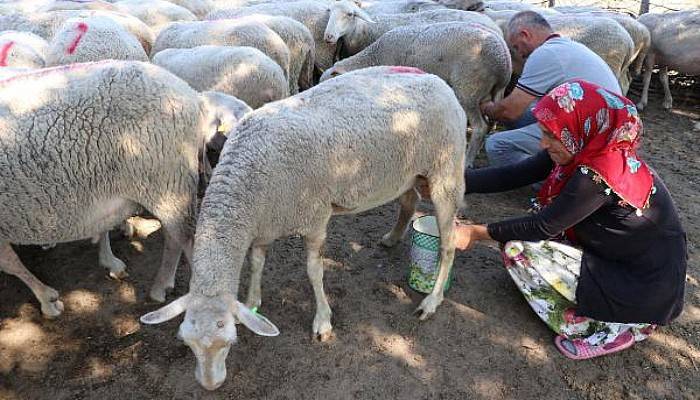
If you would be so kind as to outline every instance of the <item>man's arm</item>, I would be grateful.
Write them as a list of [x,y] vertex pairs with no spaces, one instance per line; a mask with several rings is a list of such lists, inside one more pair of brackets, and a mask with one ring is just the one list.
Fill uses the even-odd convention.
[[497,102],[489,101],[481,104],[481,112],[489,118],[489,119],[501,122],[513,122],[520,118],[527,108],[536,98],[536,97],[516,87],[507,97]]

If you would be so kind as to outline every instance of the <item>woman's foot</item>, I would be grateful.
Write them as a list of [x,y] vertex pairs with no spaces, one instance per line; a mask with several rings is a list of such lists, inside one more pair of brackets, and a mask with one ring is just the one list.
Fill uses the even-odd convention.
[[565,356],[570,359],[579,360],[588,359],[610,354],[624,350],[632,346],[635,342],[634,335],[629,330],[620,334],[613,342],[604,345],[592,346],[583,340],[577,339],[569,339],[559,334],[555,339],[555,344],[558,350]]

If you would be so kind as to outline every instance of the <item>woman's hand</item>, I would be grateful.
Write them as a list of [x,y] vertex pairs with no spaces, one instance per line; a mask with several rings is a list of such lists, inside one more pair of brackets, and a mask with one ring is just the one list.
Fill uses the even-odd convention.
[[486,225],[482,225],[462,224],[458,222],[455,227],[455,247],[460,250],[468,250],[474,245],[476,241],[483,240],[493,240],[488,233]]

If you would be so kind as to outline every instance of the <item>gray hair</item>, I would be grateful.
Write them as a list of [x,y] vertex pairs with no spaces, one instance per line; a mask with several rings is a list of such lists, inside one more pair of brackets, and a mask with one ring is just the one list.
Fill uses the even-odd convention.
[[535,11],[522,11],[517,13],[508,21],[507,32],[509,35],[514,33],[521,29],[526,28],[540,30],[553,31],[550,25],[544,17]]

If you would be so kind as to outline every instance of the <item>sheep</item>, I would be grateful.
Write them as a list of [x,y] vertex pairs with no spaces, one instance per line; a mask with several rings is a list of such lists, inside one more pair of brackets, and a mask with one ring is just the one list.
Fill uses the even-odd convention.
[[53,66],[81,62],[97,61],[107,59],[143,61],[148,61],[148,57],[139,41],[119,24],[107,17],[90,17],[86,18],[72,18],[67,20],[51,41],[46,57],[46,66]]
[[[606,62],[619,82],[623,93],[627,92],[630,82],[628,71],[634,55],[635,46],[631,37],[623,27],[614,20],[604,17],[596,17],[576,14],[568,15],[545,16],[554,31],[586,46]],[[514,10],[495,11],[487,9],[483,12],[492,19],[506,34],[507,24],[511,17],[519,12]],[[521,71],[524,61],[513,52],[513,72],[518,75]]]
[[198,19],[202,18],[214,9],[214,5],[211,0],[167,0],[167,1],[177,5],[186,9],[193,13]]
[[234,96],[242,100],[254,109],[258,108],[269,102],[289,97],[288,83],[280,66],[264,54],[255,48],[242,46],[238,47],[216,46],[205,45],[187,49],[167,49],[156,54],[153,59],[153,63],[168,70],[185,81],[194,89],[198,91],[214,90]]
[[287,46],[290,52],[289,83],[289,91],[292,95],[309,88],[313,85],[313,71],[315,60],[315,42],[313,36],[307,27],[301,23],[293,19],[282,16],[275,16],[260,14],[255,14],[235,19],[241,22],[253,22],[262,23],[280,36]]
[[40,8],[40,11],[45,12],[64,10],[93,10],[114,11],[118,11],[118,8],[114,5],[108,2],[100,0],[55,0]]
[[[331,313],[323,287],[323,266],[320,254],[331,215],[358,213],[399,198],[401,209],[396,225],[381,241],[386,245],[394,245],[401,239],[414,211],[418,196],[413,187],[421,176],[430,182],[431,197],[435,205],[441,237],[439,274],[434,290],[419,304],[422,320],[433,314],[443,299],[443,288],[454,253],[454,217],[464,194],[463,176],[466,117],[452,90],[439,78],[414,68],[398,67],[375,67],[347,74],[284,100],[269,104],[247,115],[238,125],[235,136],[227,142],[202,203],[196,234],[189,293],[162,308],[140,317],[143,324],[161,323],[187,311],[179,332],[181,337],[194,352],[197,359],[196,378],[206,389],[213,390],[222,384],[226,375],[225,358],[236,337],[235,321],[239,321],[258,335],[275,336],[280,332],[269,320],[249,310],[261,304],[261,276],[267,247],[277,238],[295,234],[303,235],[307,248],[307,269],[314,291],[317,307],[312,327],[315,336],[325,340],[332,334]],[[237,300],[241,267],[251,246],[251,283],[246,305]]]
[[636,107],[642,111],[648,103],[648,94],[652,71],[655,66],[659,66],[659,78],[664,90],[664,99],[662,104],[665,109],[672,109],[672,98],[668,82],[668,68],[673,69],[683,74],[694,76],[700,75],[700,10],[689,10],[661,14],[649,13],[639,16],[639,22],[643,24],[649,29],[651,36],[651,46],[644,62],[645,69],[644,73],[642,97]]
[[484,138],[489,128],[480,110],[479,104],[487,100],[501,98],[511,75],[511,60],[508,47],[502,37],[497,33],[478,24],[458,22],[446,22],[429,25],[400,27],[387,32],[371,45],[356,55],[338,62],[323,74],[321,81],[346,72],[375,65],[404,65],[419,68],[443,78],[454,90],[467,115],[473,131],[467,151],[466,164],[471,167],[483,143]]
[[312,34],[315,42],[315,67],[321,72],[332,66],[335,59],[336,48],[324,42],[323,37],[328,21],[330,10],[329,2],[306,0],[287,3],[264,3],[242,8],[235,8],[215,10],[205,18],[209,20],[214,20],[234,18],[255,14],[263,14],[277,16],[285,16],[293,19],[305,25]]
[[200,93],[203,99],[209,112],[206,120],[213,121],[213,126],[217,126],[215,134],[207,138],[206,143],[207,156],[209,162],[213,165],[217,163],[225,142],[240,120],[247,114],[253,111],[251,107],[243,101],[235,97],[218,92],[212,91],[207,91]]
[[204,99],[183,81],[158,66],[142,62],[105,61],[41,69],[0,81],[0,122],[4,127],[0,145],[0,270],[21,279],[36,296],[46,317],[57,317],[64,309],[56,290],[42,283],[24,267],[10,245],[58,243],[94,237],[107,231],[143,207],[161,221],[165,232],[163,259],[150,293],[153,300],[164,301],[166,289],[173,287],[175,271],[182,251],[191,259],[198,177],[198,155],[203,151],[206,140],[214,135],[217,123],[204,118],[208,113]]
[[358,7],[351,3],[345,2],[338,2],[332,5],[328,24],[323,39],[328,43],[335,44],[342,38],[342,49],[339,53],[346,55],[352,55],[356,54],[378,39],[383,34],[390,30],[400,26],[459,21],[478,23],[490,28],[495,32],[501,33],[500,28],[488,17],[479,13],[456,10],[436,10],[414,13],[378,15],[371,17]]
[[607,63],[618,80],[623,94],[627,93],[630,83],[630,77],[628,71],[634,57],[635,45],[630,35],[619,23],[612,19],[604,17],[596,17],[572,15],[546,16],[546,18],[555,32],[583,44],[598,55]]
[[170,24],[167,28],[163,29],[157,37],[152,51],[154,55],[168,48],[190,48],[203,45],[244,46],[254,47],[261,51],[276,62],[283,70],[285,79],[289,79],[290,61],[290,50],[280,36],[263,24],[251,21],[222,20],[216,21],[178,22]]
[[634,44],[634,51],[632,57],[632,64],[629,70],[635,75],[639,75],[647,52],[651,44],[651,38],[650,33],[646,26],[627,14],[602,10],[596,11],[592,10],[587,12],[583,10],[590,9],[584,7],[576,11],[572,11],[575,9],[565,8],[566,14],[572,14],[578,16],[603,17],[612,19],[619,23],[628,33],[632,39]]
[[434,0],[438,3],[448,8],[466,11],[483,11],[485,5],[484,1],[480,0]]
[[508,11],[534,11],[544,16],[560,15],[560,12],[552,8],[546,8],[526,3],[508,0],[497,0],[495,1],[487,1],[484,5],[484,10],[501,11],[507,10]]
[[21,67],[2,67],[0,70],[0,81],[19,75],[35,70],[35,68]]
[[5,16],[0,16],[0,30],[10,30],[25,31],[33,33],[47,40],[51,40],[56,32],[63,24],[67,19],[79,17],[86,18],[96,16],[106,17],[110,18],[119,24],[138,39],[147,54],[149,54],[154,41],[154,35],[151,29],[136,17],[127,14],[121,13],[97,10],[63,10],[30,15],[20,14],[13,14]]
[[11,31],[2,31],[0,34],[0,67],[13,67],[34,69],[45,67],[45,57],[49,43],[40,37],[29,32]]
[[134,16],[146,23],[156,33],[172,22],[179,21],[194,21],[198,18],[191,12],[185,8],[164,0],[120,0],[114,4],[123,12]]
[[370,1],[362,1],[362,7],[369,15],[388,14],[412,13],[439,9],[444,9],[447,7],[430,0],[374,0]]

